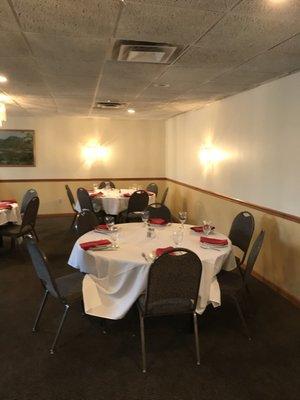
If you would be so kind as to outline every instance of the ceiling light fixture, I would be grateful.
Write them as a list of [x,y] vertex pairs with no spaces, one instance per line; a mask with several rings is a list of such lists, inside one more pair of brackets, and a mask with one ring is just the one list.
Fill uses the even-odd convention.
[[3,122],[7,121],[6,120],[6,107],[4,103],[0,103],[0,126],[1,128],[3,126]]
[[8,80],[4,75],[0,75],[0,83],[6,83]]
[[135,110],[131,108],[127,109],[127,112],[130,114],[134,114],[135,112]]

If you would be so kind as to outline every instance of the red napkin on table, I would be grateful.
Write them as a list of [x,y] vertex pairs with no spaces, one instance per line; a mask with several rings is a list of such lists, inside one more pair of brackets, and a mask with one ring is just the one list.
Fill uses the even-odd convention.
[[160,256],[165,253],[169,251],[174,249],[174,247],[170,246],[169,247],[161,248],[157,248],[155,252],[156,254],[156,256]]
[[129,193],[124,193],[123,196],[126,197],[131,197],[131,194]]
[[[196,226],[189,228],[196,232],[200,232],[199,233],[203,232],[203,226]],[[211,227],[211,230],[214,230],[215,228],[216,227]]]
[[168,222],[167,221],[161,218],[150,218],[149,220],[150,224],[160,225],[164,225]]
[[0,202],[0,209],[12,209],[12,205],[10,203],[6,202]]
[[106,246],[111,244],[111,241],[110,241],[106,239],[102,239],[104,240],[89,241],[91,242],[80,243],[80,247],[84,250],[88,250],[95,247],[102,246]]
[[101,192],[90,192],[89,195],[92,199],[93,198],[98,196],[102,196],[104,194]]
[[0,202],[9,203],[13,204],[11,203],[17,203],[17,200],[15,199],[9,199],[5,200],[1,200]]
[[95,229],[106,230],[108,230],[108,226],[105,224],[101,224],[97,226],[96,225]]
[[228,240],[226,239],[221,239],[213,238],[205,236],[201,236],[200,238],[200,242],[205,243],[219,245],[228,245]]

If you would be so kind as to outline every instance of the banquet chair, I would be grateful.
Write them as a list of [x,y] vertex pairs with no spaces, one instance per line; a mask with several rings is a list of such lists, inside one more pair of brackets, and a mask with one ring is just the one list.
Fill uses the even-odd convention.
[[171,222],[171,213],[168,207],[160,203],[151,203],[146,209],[148,212],[149,210],[149,218],[160,218],[164,219],[167,223]]
[[33,332],[37,332],[39,321],[49,294],[56,299],[63,305],[64,311],[50,349],[50,354],[54,354],[55,348],[68,312],[68,311],[72,304],[82,299],[82,281],[84,275],[80,272],[76,272],[54,279],[49,268],[48,262],[46,257],[32,237],[28,235],[25,239],[26,246],[37,275],[41,282],[44,291],[44,295],[36,316],[32,331]]
[[89,210],[82,210],[76,217],[75,224],[75,228],[77,233],[79,237],[90,231],[92,231],[99,223],[98,219],[94,213]]
[[71,229],[73,228],[76,218],[76,217],[78,213],[75,207],[76,206],[74,197],[72,192],[69,186],[69,185],[66,184],[65,187],[67,194],[69,200],[72,208],[75,214],[74,215],[70,228]]
[[118,221],[121,222],[137,222],[141,221],[141,215],[142,213],[146,208],[149,202],[149,197],[148,193],[144,190],[137,190],[130,196],[127,210],[121,212],[118,216]]
[[219,284],[222,298],[227,297],[231,299],[234,303],[236,307],[243,326],[247,335],[249,340],[251,340],[250,332],[240,304],[240,300],[241,296],[245,295],[252,272],[257,258],[260,252],[263,242],[265,234],[265,231],[262,230],[254,242],[248,257],[243,276],[241,276],[233,271],[227,271],[223,270],[217,275],[217,279]]
[[149,271],[146,293],[141,295],[137,300],[137,304],[139,313],[142,355],[142,371],[146,373],[146,359],[145,338],[144,319],[148,317],[187,314],[193,315],[195,341],[197,365],[200,365],[200,358],[197,317],[196,308],[202,271],[202,263],[198,256],[193,252],[184,248],[177,248],[166,252],[156,259],[151,265]]
[[111,181],[103,181],[98,185],[98,189],[103,189],[105,188],[107,183],[111,184],[110,185],[110,188],[114,189],[115,188],[115,184]]
[[252,214],[246,211],[244,211],[235,216],[230,229],[229,238],[234,246],[238,247],[242,252],[241,258],[237,256],[235,257],[238,269],[242,277],[243,271],[242,267],[241,267],[244,263],[251,240],[253,235],[255,224],[254,218]]
[[158,187],[156,183],[152,183],[148,184],[148,185],[146,189],[148,191],[155,193],[156,197],[158,194]]
[[167,187],[164,192],[162,196],[161,203],[161,204],[165,204],[166,199],[169,189],[168,187]]
[[24,214],[26,207],[30,200],[34,197],[38,197],[37,191],[35,189],[31,188],[32,189],[27,190],[23,197],[20,210],[21,215]]
[[34,235],[38,241],[38,237],[35,230],[35,225],[39,207],[39,197],[33,197],[28,203],[24,211],[21,225],[6,225],[1,228],[0,233],[1,236],[6,236],[11,238],[11,248],[15,248],[16,239],[23,237],[29,233],[34,234]]

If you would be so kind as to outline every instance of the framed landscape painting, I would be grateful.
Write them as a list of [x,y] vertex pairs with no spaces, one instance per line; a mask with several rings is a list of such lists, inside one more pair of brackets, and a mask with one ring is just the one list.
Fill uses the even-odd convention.
[[1,129],[0,130],[0,166],[13,167],[23,167],[28,166],[30,167],[35,166],[35,144],[34,146],[35,138],[35,134],[34,130]]

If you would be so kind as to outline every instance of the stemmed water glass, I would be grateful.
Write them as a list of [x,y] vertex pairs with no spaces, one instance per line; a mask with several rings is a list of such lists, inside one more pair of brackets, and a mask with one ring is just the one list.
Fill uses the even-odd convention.
[[143,221],[145,226],[147,226],[147,225],[149,218],[149,211],[145,211],[143,212],[141,218],[142,216],[142,221]]
[[183,228],[185,221],[186,223],[187,216],[187,212],[185,211],[181,211],[177,214],[179,215],[179,219],[181,223],[181,227]]
[[115,223],[114,218],[113,216],[105,216],[105,221],[109,231],[112,231]]

